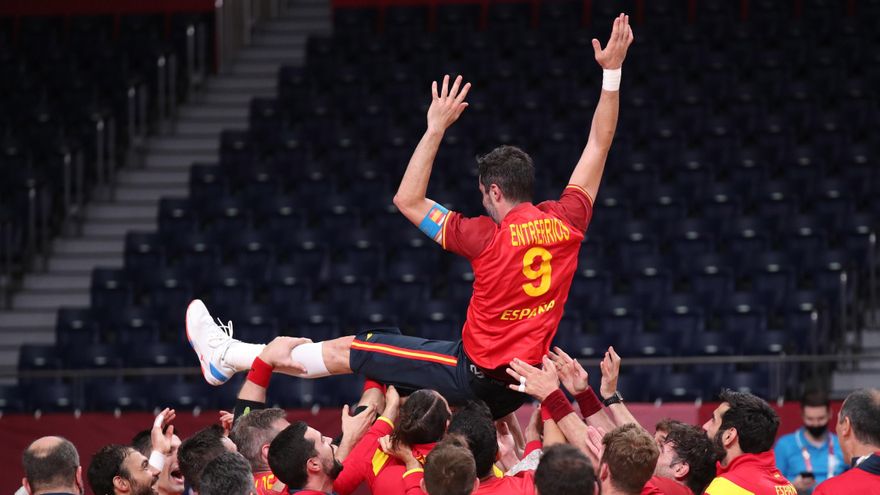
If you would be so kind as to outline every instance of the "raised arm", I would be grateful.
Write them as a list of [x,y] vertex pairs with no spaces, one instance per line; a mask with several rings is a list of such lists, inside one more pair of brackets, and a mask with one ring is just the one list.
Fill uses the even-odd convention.
[[445,132],[460,116],[468,104],[464,101],[470,89],[470,83],[462,85],[462,77],[458,76],[449,89],[449,76],[445,75],[440,92],[436,80],[432,85],[432,101],[427,114],[427,130],[418,144],[411,158],[394,199],[394,204],[409,221],[438,243],[442,241],[442,225],[449,211],[441,205],[427,198],[426,194],[434,160]]
[[[600,365],[602,373],[602,378],[600,388],[600,394],[603,400],[608,400],[616,396],[617,392],[617,384],[619,375],[621,359],[612,346],[608,348]],[[615,427],[631,423],[642,426],[631,413],[622,401],[617,401],[606,407],[613,422]]]
[[597,39],[592,40],[596,60],[603,69],[603,86],[600,98],[594,114],[587,144],[571,176],[569,183],[583,188],[593,201],[596,197],[607,157],[611,146],[617,124],[619,109],[619,87],[622,64],[626,56],[627,50],[634,39],[628,15],[621,14],[614,22],[611,35],[604,50]]

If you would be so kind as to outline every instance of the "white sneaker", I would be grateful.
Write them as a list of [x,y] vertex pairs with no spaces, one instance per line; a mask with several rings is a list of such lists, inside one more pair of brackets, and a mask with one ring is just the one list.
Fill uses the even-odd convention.
[[195,299],[189,305],[186,312],[186,329],[187,339],[199,358],[202,372],[204,377],[209,384],[216,386],[223,384],[238,371],[233,367],[224,363],[222,358],[231,343],[238,342],[232,338],[232,321],[224,325],[219,319],[215,322],[204,304],[201,300]]

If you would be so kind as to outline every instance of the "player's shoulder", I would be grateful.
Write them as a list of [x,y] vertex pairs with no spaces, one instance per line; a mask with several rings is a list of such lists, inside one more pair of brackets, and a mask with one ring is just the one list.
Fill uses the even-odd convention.
[[715,477],[704,492],[707,495],[754,495],[754,493],[741,486],[724,475]]

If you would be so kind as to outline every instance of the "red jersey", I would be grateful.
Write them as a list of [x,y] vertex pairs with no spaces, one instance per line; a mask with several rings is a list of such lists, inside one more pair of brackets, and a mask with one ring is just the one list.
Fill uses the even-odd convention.
[[255,485],[255,491],[257,495],[276,495],[280,493],[286,493],[287,491],[286,486],[275,477],[273,473],[267,471],[267,472],[254,473]]
[[485,370],[503,370],[514,357],[536,365],[547,352],[558,327],[576,268],[579,250],[592,213],[592,201],[583,188],[569,184],[558,201],[547,201],[537,205],[522,203],[513,208],[498,225],[489,217],[466,218],[452,211],[443,226],[443,248],[470,259],[474,275],[473,290],[463,330],[463,348],[469,359]]
[[686,486],[679,483],[672,479],[658,476],[653,476],[646,484],[642,490],[641,495],[693,495],[693,492]]
[[841,495],[848,494],[871,495],[880,495],[880,452],[877,452],[857,465],[857,466],[840,475],[831,478],[818,485],[812,495]]
[[745,454],[736,458],[726,467],[722,467],[719,462],[717,476],[706,489],[705,494],[710,495],[797,495],[797,489],[777,470],[773,450],[759,454]]
[[536,495],[534,476],[534,471],[523,471],[514,476],[495,477],[491,478],[485,482],[481,481],[479,486],[473,495]]

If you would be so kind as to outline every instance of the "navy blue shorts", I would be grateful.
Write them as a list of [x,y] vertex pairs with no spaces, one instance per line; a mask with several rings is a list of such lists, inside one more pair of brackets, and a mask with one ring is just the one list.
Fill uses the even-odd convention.
[[496,420],[516,410],[529,399],[527,395],[510,390],[504,383],[486,377],[467,357],[463,350],[461,341],[452,342],[426,339],[402,335],[397,328],[383,328],[364,331],[355,336],[350,349],[350,366],[353,372],[382,383],[404,389],[432,389],[442,394],[452,406],[474,399],[480,399],[487,402]]

